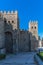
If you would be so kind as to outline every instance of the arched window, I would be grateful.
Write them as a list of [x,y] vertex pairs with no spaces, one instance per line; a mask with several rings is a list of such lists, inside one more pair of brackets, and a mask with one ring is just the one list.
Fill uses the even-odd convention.
[[10,21],[7,22],[10,23]]
[[14,21],[11,22],[14,23]]
[[4,20],[5,24],[7,21],[5,17]]
[[31,28],[33,29],[33,25]]
[[36,30],[36,25],[35,28]]

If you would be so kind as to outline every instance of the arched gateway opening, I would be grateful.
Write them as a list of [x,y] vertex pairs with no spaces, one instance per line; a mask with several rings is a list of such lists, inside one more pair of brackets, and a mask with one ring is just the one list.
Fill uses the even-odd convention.
[[8,31],[6,32],[5,33],[5,43],[6,53],[12,53],[13,51],[13,42],[12,33]]

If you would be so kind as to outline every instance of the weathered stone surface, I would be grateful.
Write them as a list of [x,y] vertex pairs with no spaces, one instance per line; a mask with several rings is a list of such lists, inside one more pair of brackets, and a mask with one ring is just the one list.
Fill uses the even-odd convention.
[[9,12],[11,11],[6,12],[5,10],[3,14],[2,10],[0,13],[0,48],[4,48],[5,47],[7,52],[12,52],[25,51],[32,51],[33,49],[33,51],[37,48],[38,40],[38,24],[35,20],[35,22],[30,22],[29,25],[29,30],[25,31],[27,30],[20,30],[19,27],[19,21],[18,12],[16,10],[15,12],[13,11]]

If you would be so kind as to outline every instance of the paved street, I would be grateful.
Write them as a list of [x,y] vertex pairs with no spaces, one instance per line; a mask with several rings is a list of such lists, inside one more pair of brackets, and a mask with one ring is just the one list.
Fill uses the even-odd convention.
[[25,53],[21,53],[14,55],[8,55],[5,60],[0,61],[0,65],[36,65],[35,61],[34,60],[34,54],[36,53],[32,52],[25,52],[27,53],[23,52]]

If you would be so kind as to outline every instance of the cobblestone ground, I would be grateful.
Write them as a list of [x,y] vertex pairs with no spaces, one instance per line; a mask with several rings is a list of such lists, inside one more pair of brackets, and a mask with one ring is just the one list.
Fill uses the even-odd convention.
[[24,51],[23,53],[15,54],[17,55],[12,54],[11,56],[11,54],[7,56],[5,60],[1,60],[0,63],[0,65],[37,65],[34,60],[34,54],[36,53],[32,52],[27,52],[25,53]]

